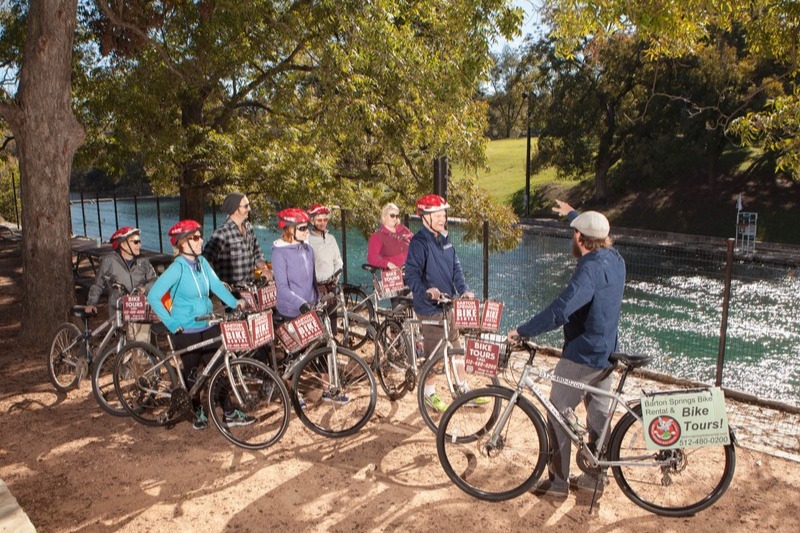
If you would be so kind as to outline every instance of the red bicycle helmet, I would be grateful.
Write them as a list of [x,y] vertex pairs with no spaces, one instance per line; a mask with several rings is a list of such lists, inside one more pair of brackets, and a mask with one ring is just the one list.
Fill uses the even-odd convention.
[[318,203],[315,203],[310,206],[308,210],[309,215],[312,217],[319,215],[328,215],[332,212],[328,207]]
[[278,227],[281,229],[287,226],[295,226],[302,223],[308,223],[310,219],[309,214],[304,210],[297,208],[288,208],[276,213],[279,220]]
[[416,203],[416,214],[420,215],[449,209],[450,207],[446,200],[440,196],[435,194],[429,194],[418,199]]
[[202,226],[196,221],[190,219],[186,219],[178,222],[169,229],[168,234],[170,237],[170,241],[173,247],[177,247],[177,243],[184,237],[196,231],[202,231]]
[[124,226],[116,230],[111,236],[109,240],[114,250],[118,249],[120,243],[125,240],[129,237],[133,235],[140,234],[140,229],[128,226]]

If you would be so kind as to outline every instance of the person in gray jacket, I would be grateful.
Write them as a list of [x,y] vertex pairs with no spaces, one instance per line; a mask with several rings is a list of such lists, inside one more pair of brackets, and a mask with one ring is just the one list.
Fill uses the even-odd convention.
[[[114,315],[116,303],[121,296],[120,291],[112,287],[114,283],[124,286],[129,294],[137,287],[146,293],[157,278],[156,272],[148,260],[140,257],[141,244],[140,229],[126,226],[120,228],[113,233],[110,239],[114,252],[103,256],[100,263],[94,282],[89,290],[85,311],[89,314],[93,314],[97,311],[96,307],[105,287],[109,292],[109,303],[108,307],[109,317]],[[135,331],[129,331],[128,335],[139,340],[147,341],[149,337],[149,328],[143,328],[146,324],[136,324]]]

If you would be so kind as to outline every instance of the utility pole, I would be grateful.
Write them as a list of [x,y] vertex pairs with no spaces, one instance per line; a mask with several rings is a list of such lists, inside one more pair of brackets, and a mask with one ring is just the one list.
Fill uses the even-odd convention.
[[531,166],[531,104],[533,97],[533,91],[523,94],[523,99],[527,99],[527,108],[526,117],[527,135],[526,162],[525,198],[525,216],[529,217],[530,199],[530,188]]

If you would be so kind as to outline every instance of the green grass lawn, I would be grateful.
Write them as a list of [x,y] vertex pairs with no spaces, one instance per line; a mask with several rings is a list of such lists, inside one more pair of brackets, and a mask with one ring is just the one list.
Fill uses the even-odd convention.
[[[526,168],[525,164],[526,152],[526,137],[519,138],[490,141],[487,148],[487,156],[489,169],[487,171],[479,170],[478,175],[478,183],[484,188],[490,192],[493,198],[502,203],[511,203],[514,193],[524,190]],[[555,181],[556,175],[554,168],[546,170],[531,176],[531,187],[532,191],[539,185]],[[463,174],[463,169],[457,167],[452,170],[457,175]],[[535,150],[536,139],[532,139],[532,150]]]

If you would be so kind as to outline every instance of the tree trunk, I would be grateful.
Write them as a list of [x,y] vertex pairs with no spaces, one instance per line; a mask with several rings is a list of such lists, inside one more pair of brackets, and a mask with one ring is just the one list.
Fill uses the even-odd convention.
[[[203,225],[206,198],[208,186],[205,182],[201,162],[190,160],[184,163],[181,174],[180,193],[180,219],[193,219]],[[187,98],[182,105],[181,111],[182,115],[182,126],[187,130],[194,126],[202,126],[204,122],[203,107],[208,91],[201,91],[199,96]],[[191,147],[202,144],[203,139],[200,135],[189,136],[190,152],[194,152]]]
[[71,104],[71,61],[76,22],[77,0],[30,0],[27,22],[26,40],[17,95],[13,102],[0,108],[0,116],[6,119],[15,137],[19,151],[22,210],[23,303],[21,313],[21,343],[30,346],[44,346],[49,344],[51,332],[68,317],[69,308],[74,302],[74,282],[71,265],[69,181],[74,154],[84,141],[85,133],[73,114]]

